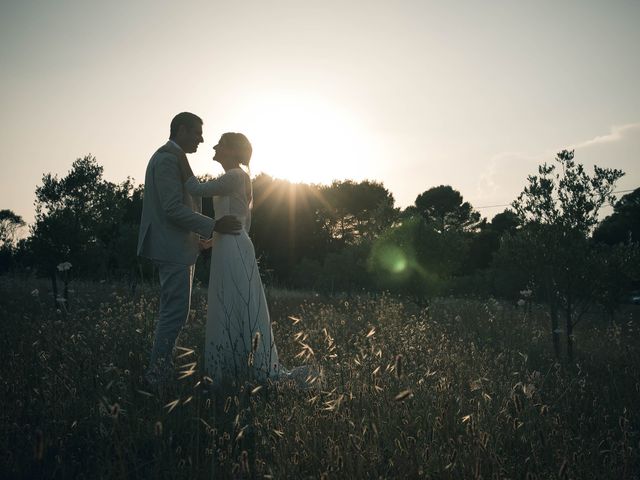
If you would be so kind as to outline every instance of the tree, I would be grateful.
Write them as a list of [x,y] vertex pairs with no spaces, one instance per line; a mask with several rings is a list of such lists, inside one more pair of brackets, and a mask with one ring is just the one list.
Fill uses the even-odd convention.
[[318,186],[303,184],[295,184],[284,180],[274,179],[262,173],[253,180],[253,207],[250,234],[255,246],[257,255],[261,264],[261,274],[272,272],[277,280],[287,283],[291,278],[292,272],[303,258],[321,261],[327,253],[330,243],[330,235],[317,213],[322,207]]
[[88,276],[103,275],[118,269],[123,264],[130,264],[135,258],[135,232],[133,226],[139,222],[141,191],[135,191],[130,179],[120,184],[114,184],[103,179],[103,169],[91,154],[74,161],[68,174],[62,178],[48,174],[44,175],[40,186],[36,188],[36,214],[29,241],[29,245],[40,271],[51,278],[54,295],[57,295],[56,267],[59,263],[67,261],[72,262],[74,273]]
[[613,192],[616,181],[624,174],[618,169],[605,169],[595,166],[593,175],[586,174],[583,166],[574,162],[574,151],[563,150],[557,154],[556,161],[560,168],[546,163],[539,167],[537,176],[528,176],[528,184],[512,206],[525,227],[506,241],[505,250],[512,254],[511,263],[527,273],[539,298],[546,302],[550,311],[552,339],[556,356],[560,356],[559,329],[559,314],[564,314],[566,333],[567,357],[571,361],[573,357],[573,331],[588,307],[594,301],[597,285],[594,265],[598,258],[589,241],[589,234],[597,223],[599,210],[606,203],[616,201]]
[[378,286],[385,289],[409,292],[414,294],[434,296],[445,292],[453,276],[459,272],[468,251],[468,240],[464,232],[453,230],[438,231],[420,215],[402,221],[390,227],[374,241],[368,264],[370,270],[374,275]]
[[640,187],[632,192],[622,197],[614,206],[614,212],[603,220],[595,230],[593,236],[594,240],[611,245],[621,243],[640,242]]
[[394,207],[394,197],[381,183],[366,180],[361,182],[347,181],[335,181],[329,186],[319,188],[319,193],[322,200],[319,214],[325,227],[331,234],[332,238],[343,245],[356,244],[360,242],[373,239],[388,227],[397,218],[397,211]]
[[516,214],[526,223],[536,223],[554,225],[570,230],[575,230],[587,235],[597,223],[600,209],[607,203],[614,203],[616,198],[613,192],[615,182],[625,174],[619,169],[606,169],[595,166],[593,176],[588,175],[581,164],[574,162],[574,151],[563,150],[557,154],[556,161],[560,164],[562,172],[556,174],[556,166],[545,163],[539,167],[539,176],[528,176],[528,185],[513,204]]
[[347,245],[335,251],[328,252],[322,261],[312,259],[305,257],[294,266],[291,278],[293,285],[298,288],[317,290],[333,293],[338,292],[348,292],[366,290],[370,291],[373,287],[377,286],[374,278],[371,274],[368,267],[368,261],[371,249],[371,242],[361,242],[353,245]]
[[[251,233],[261,264],[261,272],[271,272],[278,281],[309,285],[318,283],[304,278],[304,272],[317,270],[337,272],[338,257],[362,267],[372,239],[393,222],[397,212],[393,206],[393,196],[379,183],[366,181],[360,182],[346,181],[333,183],[327,186],[297,184],[263,175],[257,175],[253,182],[254,202]],[[342,287],[355,288],[356,279],[364,277],[354,271],[351,280],[333,284],[334,288]],[[342,252],[346,247],[355,247],[349,252]],[[366,271],[363,266],[361,273]]]
[[5,209],[0,211],[0,246],[6,246],[10,247],[14,245],[16,240],[16,236],[18,229],[25,226],[25,223],[21,217],[10,210]]
[[415,207],[419,214],[429,223],[433,225],[435,229],[441,232],[449,230],[473,231],[477,226],[480,221],[480,214],[474,210],[468,202],[464,202],[461,194],[450,186],[439,185],[424,192],[417,197],[415,201]]
[[501,238],[506,234],[513,233],[519,228],[521,223],[518,217],[513,211],[507,209],[501,213],[496,214],[489,224],[484,220],[479,223],[476,232],[467,232],[467,236],[469,243],[469,251],[464,263],[463,269],[464,273],[472,275],[477,273],[478,271],[487,269],[491,264],[494,255],[500,247]]
[[594,260],[593,265],[593,277],[596,283],[595,294],[595,299],[605,310],[609,316],[610,320],[614,319],[615,314],[619,309],[621,304],[626,302],[633,287],[640,279],[640,243],[636,242],[611,244],[595,243],[592,247]]
[[509,209],[505,209],[504,211],[495,215],[490,224],[491,230],[500,236],[505,233],[509,233],[513,234],[520,227],[522,222],[516,213]]
[[9,210],[5,209],[0,211],[0,272],[4,272],[12,268],[14,261],[14,249],[16,241],[17,231],[26,225],[20,216]]

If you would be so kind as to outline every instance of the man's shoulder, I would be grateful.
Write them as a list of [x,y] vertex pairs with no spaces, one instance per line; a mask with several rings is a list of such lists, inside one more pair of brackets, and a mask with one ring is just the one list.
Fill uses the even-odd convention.
[[157,149],[152,156],[151,159],[158,158],[172,158],[176,159],[185,154],[180,150],[171,142],[167,142],[159,147]]
[[154,153],[150,159],[147,165],[145,177],[145,183],[151,182],[151,178],[171,178],[179,175],[179,163],[176,155],[169,151],[162,151],[160,149]]
[[167,149],[163,146],[158,149],[152,156],[148,164],[169,163],[177,163],[178,159],[177,153],[171,150]]

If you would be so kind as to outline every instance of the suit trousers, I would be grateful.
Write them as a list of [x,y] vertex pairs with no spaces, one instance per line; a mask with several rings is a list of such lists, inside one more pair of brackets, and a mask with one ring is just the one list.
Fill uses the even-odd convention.
[[183,265],[155,260],[155,264],[159,270],[160,288],[160,298],[159,313],[150,360],[150,368],[168,368],[172,363],[172,355],[176,340],[189,315],[191,294],[194,269],[194,265]]

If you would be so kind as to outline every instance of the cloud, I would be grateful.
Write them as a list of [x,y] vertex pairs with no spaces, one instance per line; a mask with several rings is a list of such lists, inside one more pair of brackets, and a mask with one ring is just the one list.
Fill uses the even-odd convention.
[[483,171],[479,176],[476,185],[474,199],[478,206],[492,204],[498,204],[502,205],[511,203],[522,190],[526,183],[527,176],[537,172],[537,166],[548,158],[546,155],[534,155],[521,152],[501,152],[489,158]]
[[567,146],[549,148],[536,154],[523,152],[501,152],[489,157],[476,181],[474,195],[468,199],[476,207],[499,205],[499,207],[481,209],[481,213],[489,218],[504,209],[503,205],[511,203],[519,194],[527,183],[527,175],[537,174],[537,166],[543,163],[552,163],[557,153],[563,149],[575,149],[575,160],[584,165],[587,171],[591,171],[594,165],[605,168],[614,168],[624,170],[625,176],[617,182],[616,191],[640,188],[640,122],[611,127],[608,133]]
[[611,168],[620,169],[626,173],[618,182],[616,188],[618,190],[634,189],[640,187],[640,123],[633,123],[620,126],[612,126],[609,133],[577,144],[570,148],[575,148],[576,160],[590,169],[594,165],[605,168]]
[[577,149],[599,145],[623,141],[635,135],[640,135],[640,122],[638,123],[633,123],[620,126],[612,126],[608,134],[602,135],[575,145],[570,148]]

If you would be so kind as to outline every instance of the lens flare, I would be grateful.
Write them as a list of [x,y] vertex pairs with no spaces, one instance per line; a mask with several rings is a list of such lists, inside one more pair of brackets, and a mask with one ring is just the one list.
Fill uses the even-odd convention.
[[402,250],[395,246],[387,246],[380,255],[380,263],[383,268],[392,273],[399,274],[405,271],[408,266],[408,259]]

